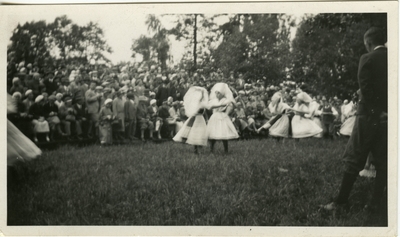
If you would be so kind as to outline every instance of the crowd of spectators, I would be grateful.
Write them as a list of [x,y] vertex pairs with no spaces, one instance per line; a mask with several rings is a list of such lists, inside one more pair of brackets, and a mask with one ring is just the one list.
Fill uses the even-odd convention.
[[[102,144],[110,144],[117,141],[123,142],[136,140],[172,138],[186,119],[183,104],[183,98],[187,90],[192,86],[200,86],[209,90],[216,82],[226,82],[233,92],[237,102],[234,112],[231,116],[240,135],[254,132],[272,117],[268,105],[273,94],[280,91],[286,104],[294,105],[301,84],[291,81],[283,81],[278,85],[271,85],[266,78],[244,78],[243,74],[231,72],[228,76],[218,70],[207,75],[199,71],[191,75],[184,70],[177,68],[166,71],[155,65],[147,67],[139,67],[127,65],[118,67],[95,66],[87,64],[63,64],[47,66],[40,68],[35,64],[19,63],[8,63],[8,91],[17,103],[18,113],[9,115],[9,119],[26,135],[35,142],[47,142],[61,140],[80,140],[86,138],[95,138]],[[333,107],[336,112],[334,122],[340,124],[343,120],[341,113],[343,105],[349,103],[336,97],[328,98],[318,93],[307,91],[318,104]]]

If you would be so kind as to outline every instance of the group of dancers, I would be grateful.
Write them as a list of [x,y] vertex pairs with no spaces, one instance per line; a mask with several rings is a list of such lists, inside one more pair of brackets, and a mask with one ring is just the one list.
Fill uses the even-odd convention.
[[[194,145],[195,153],[198,153],[198,146],[206,146],[210,140],[210,148],[213,152],[215,143],[219,140],[223,142],[225,152],[228,152],[228,141],[239,137],[236,129],[229,115],[233,110],[236,103],[231,90],[227,84],[223,83],[217,83],[212,88],[209,95],[206,89],[196,86],[190,88],[184,97],[184,107],[188,118],[180,130],[175,136],[173,140],[177,142],[183,142],[189,144]],[[295,106],[291,107],[283,101],[282,93],[278,92],[274,94],[269,105],[269,109],[274,116],[270,120],[257,130],[257,133],[264,129],[268,129],[270,136],[276,137],[287,138],[290,134],[292,138],[302,138],[318,136],[324,131],[313,119],[317,109],[309,105],[314,101],[306,92],[301,91],[297,94]],[[206,110],[214,110],[207,124],[206,122],[207,115]],[[290,121],[290,113],[295,114]]]
[[[188,118],[173,139],[174,141],[186,143],[194,146],[194,152],[198,154],[198,146],[207,146],[209,140],[210,142],[211,153],[213,152],[216,141],[222,141],[223,143],[225,153],[228,153],[228,141],[230,140],[239,138],[237,131],[229,115],[234,110],[235,102],[232,92],[226,83],[216,83],[212,88],[209,95],[207,90],[204,88],[196,86],[190,87],[184,97],[184,106],[186,115]],[[214,111],[206,124],[207,115],[206,110],[211,110]]]

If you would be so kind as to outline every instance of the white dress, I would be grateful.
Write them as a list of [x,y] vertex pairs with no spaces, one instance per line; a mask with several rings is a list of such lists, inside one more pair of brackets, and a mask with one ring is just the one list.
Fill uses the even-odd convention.
[[276,121],[269,129],[269,134],[270,136],[287,138],[289,135],[289,125],[290,121],[288,115],[282,113],[286,110],[284,109],[290,108],[286,103],[280,102],[279,103],[276,107],[272,108],[270,106],[270,111],[276,114],[281,114],[283,115],[281,117],[281,118]]
[[341,126],[340,131],[339,131],[341,135],[348,136],[350,136],[352,132],[355,122],[356,116],[352,116],[346,119],[345,120]]
[[[225,107],[221,107],[214,109],[213,108],[213,113],[210,118],[207,127],[207,131],[208,137],[209,139],[218,140],[229,140],[239,138],[239,136],[236,129],[233,124],[229,115],[225,113],[227,106],[223,106]],[[223,103],[224,99],[223,99],[218,103]]]
[[208,137],[207,134],[207,126],[204,118],[202,113],[203,111],[202,109],[198,114],[187,119],[178,132],[174,137],[173,140],[177,142],[183,142],[192,145],[207,146]]
[[26,161],[37,158],[42,153],[40,149],[28,138],[20,131],[18,129],[14,124],[7,120],[7,165],[10,166],[14,165],[18,161]]
[[[301,138],[312,137],[322,132],[324,130],[318,126],[314,121],[309,118],[306,118],[302,116],[297,112],[295,112],[295,115],[292,120],[292,137],[295,138]],[[299,107],[297,103],[294,107],[294,109],[301,111],[306,113],[306,114],[310,112],[309,108],[304,104],[300,105]]]
[[[323,126],[320,117],[316,117],[316,115],[320,115],[318,110],[320,105],[317,102],[313,101],[310,105],[310,113],[309,115],[313,122],[317,124],[322,130],[323,128]],[[322,132],[318,134],[313,137],[319,138],[322,138],[323,136],[323,132]]]

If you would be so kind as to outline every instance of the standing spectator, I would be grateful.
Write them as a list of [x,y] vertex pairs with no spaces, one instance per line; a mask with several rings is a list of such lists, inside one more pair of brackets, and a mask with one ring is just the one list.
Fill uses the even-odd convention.
[[174,100],[176,99],[176,95],[175,88],[170,87],[169,82],[167,78],[163,77],[163,82],[161,86],[158,90],[155,98],[157,101],[157,106],[161,106],[163,101],[165,101],[171,96]]
[[124,140],[125,122],[125,110],[124,108],[125,104],[122,97],[123,96],[123,92],[121,90],[117,90],[119,91],[116,91],[116,96],[114,99],[112,103],[112,111],[115,118],[115,119],[119,120],[119,124],[118,129],[114,130],[113,131],[113,132],[115,135],[116,140]]
[[112,144],[113,141],[112,136],[112,121],[114,120],[114,116],[112,111],[111,110],[112,105],[112,101],[111,99],[107,99],[101,109],[99,115],[99,128],[100,132],[99,134],[100,144],[103,145],[108,145]]
[[159,139],[161,139],[161,126],[163,125],[163,121],[162,120],[159,116],[159,108],[157,105],[157,101],[154,99],[150,101],[150,105],[148,108],[148,113],[153,124],[154,124],[155,128],[155,132],[157,132],[158,138]]
[[58,89],[58,85],[57,81],[54,76],[54,74],[53,72],[49,72],[44,80],[44,84],[46,88],[46,92],[51,95]]
[[74,81],[70,83],[69,88],[70,92],[72,96],[73,102],[74,103],[81,100],[84,101],[85,101],[85,94],[87,90],[88,89],[86,84],[83,84],[81,78],[78,76],[76,76]]
[[154,125],[152,121],[150,119],[150,115],[148,111],[147,100],[147,98],[143,96],[140,96],[139,98],[139,102],[137,110],[137,121],[139,122],[139,126],[141,131],[141,140],[144,141],[145,141],[144,136],[144,132],[147,128],[149,131],[149,136],[151,140],[153,137]]
[[99,95],[95,93],[96,86],[96,82],[92,81],[90,84],[90,88],[87,90],[85,94],[86,106],[88,112],[89,120],[89,126],[87,136],[90,138],[94,137],[93,136],[93,128],[96,138],[98,135],[98,129],[99,111],[100,107],[99,102]]
[[339,206],[346,205],[354,183],[366,163],[370,151],[374,158],[373,163],[376,168],[376,175],[373,194],[367,209],[373,212],[378,210],[382,199],[384,196],[384,191],[387,185],[387,159],[388,139],[387,134],[388,82],[388,64],[387,49],[384,45],[386,41],[386,33],[382,30],[376,27],[372,27],[364,34],[364,43],[368,53],[361,56],[358,71],[358,80],[361,93],[361,99],[358,105],[355,125],[348,143],[343,157],[346,164],[346,167],[340,188],[339,193],[333,202],[323,206],[323,209],[330,211],[334,210]]
[[[83,101],[78,101],[77,103],[73,105],[74,114],[76,123],[76,132],[78,136],[84,133],[82,128],[87,126],[83,126],[89,123],[88,122],[86,116],[86,109],[85,105]],[[65,100],[65,104],[72,103],[72,98],[68,97]],[[87,133],[86,131],[86,135],[87,137]]]
[[127,122],[126,133],[126,138],[130,139],[132,141],[137,139],[135,136],[136,129],[137,123],[136,124],[137,119],[136,117],[137,111],[137,107],[138,105],[136,100],[134,94],[129,92],[128,94],[127,92],[127,99],[124,106],[125,114],[125,121]]

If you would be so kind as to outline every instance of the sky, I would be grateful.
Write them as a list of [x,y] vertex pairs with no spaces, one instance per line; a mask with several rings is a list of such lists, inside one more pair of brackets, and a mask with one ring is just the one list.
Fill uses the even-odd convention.
[[[19,23],[23,24],[27,22],[44,20],[48,23],[53,22],[56,17],[63,15],[65,15],[75,23],[81,26],[88,24],[91,21],[97,23],[104,30],[104,37],[114,52],[107,56],[111,60],[113,64],[123,61],[133,61],[131,47],[133,40],[138,38],[142,35],[149,35],[145,24],[146,12],[136,12],[133,14],[129,9],[120,8],[116,11],[98,12],[100,11],[89,11],[82,9],[78,6],[73,8],[53,7],[44,14],[31,12],[30,14],[24,14],[10,15],[8,19],[7,38],[11,37],[13,31]],[[173,37],[170,37],[171,45],[170,51],[173,57],[175,62],[178,62],[182,56],[184,52],[185,43],[176,41]],[[170,28],[173,24],[166,20],[162,20],[163,23],[166,28]],[[304,14],[298,13],[293,16],[299,19]],[[294,36],[295,28],[292,33],[293,38]]]

